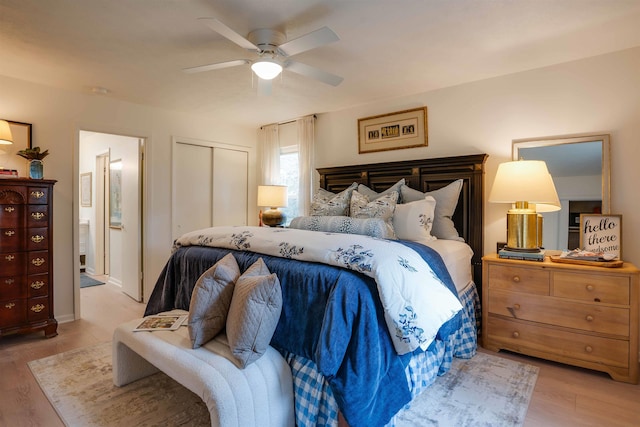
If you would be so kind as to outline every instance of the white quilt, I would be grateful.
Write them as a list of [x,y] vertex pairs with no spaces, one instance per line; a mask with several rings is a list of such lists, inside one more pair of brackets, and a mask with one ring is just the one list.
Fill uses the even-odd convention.
[[182,246],[207,246],[255,252],[273,256],[328,264],[357,271],[375,279],[385,315],[385,319],[397,354],[405,354],[419,348],[425,351],[434,339],[440,327],[463,308],[458,299],[436,276],[430,267],[417,252],[395,241],[357,235],[319,232],[281,228],[240,226],[236,227],[216,227],[193,231],[182,236],[175,241],[174,248]]

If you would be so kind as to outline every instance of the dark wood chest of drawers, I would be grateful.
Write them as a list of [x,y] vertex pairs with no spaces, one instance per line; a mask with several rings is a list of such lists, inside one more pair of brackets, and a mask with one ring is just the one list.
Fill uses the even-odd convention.
[[46,337],[57,336],[57,322],[54,317],[53,296],[53,249],[52,206],[54,180],[39,180],[12,178],[0,180],[0,336],[17,333],[25,333],[43,330]]

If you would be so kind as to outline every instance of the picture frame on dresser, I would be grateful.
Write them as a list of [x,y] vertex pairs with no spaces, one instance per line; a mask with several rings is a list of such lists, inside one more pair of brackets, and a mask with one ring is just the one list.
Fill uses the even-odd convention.
[[13,144],[7,145],[3,145],[0,151],[0,167],[9,170],[17,170],[20,177],[28,177],[28,161],[17,155],[18,151],[29,148],[32,148],[32,124],[28,123],[6,120],[9,124],[13,138]]
[[618,260],[622,260],[622,215],[615,215],[611,214],[607,215],[597,214],[580,214],[580,248],[587,251],[598,253],[614,254]]

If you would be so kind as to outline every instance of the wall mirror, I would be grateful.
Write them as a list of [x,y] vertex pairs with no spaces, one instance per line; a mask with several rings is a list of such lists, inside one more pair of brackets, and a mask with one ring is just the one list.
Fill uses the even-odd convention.
[[579,235],[580,213],[610,213],[610,158],[609,135],[586,135],[550,137],[535,139],[519,139],[513,141],[513,159],[544,160],[554,181],[562,207],[560,211],[544,213],[543,246],[547,249],[571,250],[579,247]]

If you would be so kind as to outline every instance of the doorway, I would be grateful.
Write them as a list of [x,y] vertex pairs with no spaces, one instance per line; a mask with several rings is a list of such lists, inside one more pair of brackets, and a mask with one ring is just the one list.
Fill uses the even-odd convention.
[[[81,227],[79,247],[84,250],[82,266],[88,274],[102,276],[109,285],[114,285],[134,300],[139,302],[143,301],[142,273],[143,203],[143,162],[144,138],[88,131],[79,131],[79,167],[80,197],[78,216]],[[82,237],[82,227],[88,232]]]

